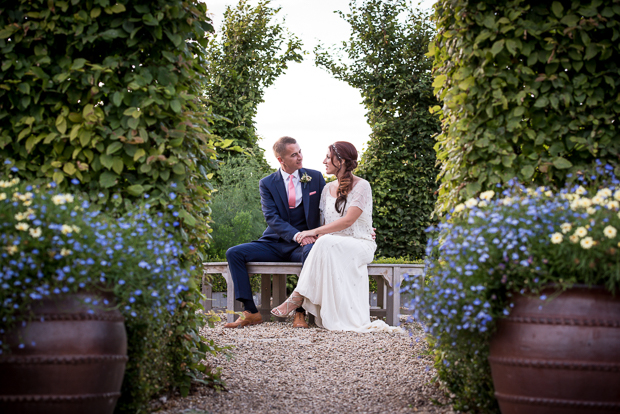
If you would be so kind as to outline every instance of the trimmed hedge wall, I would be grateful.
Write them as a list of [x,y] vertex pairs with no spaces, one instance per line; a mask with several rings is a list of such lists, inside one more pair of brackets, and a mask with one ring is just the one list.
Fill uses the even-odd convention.
[[438,117],[429,113],[429,108],[439,103],[433,94],[431,74],[432,60],[425,55],[435,32],[427,13],[416,9],[406,0],[359,0],[351,2],[351,14],[339,14],[351,26],[352,34],[348,42],[332,53],[317,49],[316,64],[325,68],[337,78],[360,90],[364,105],[367,110],[366,116],[372,132],[368,147],[362,156],[357,173],[371,184],[373,192],[373,221],[376,227],[377,255],[388,256],[408,256],[419,259],[424,257],[427,237],[424,230],[433,223],[431,216],[436,202],[437,176],[434,135],[440,131]]
[[439,198],[436,211],[446,211],[462,199],[516,177],[523,183],[561,187],[579,171],[589,170],[596,159],[617,166],[620,147],[617,120],[620,113],[620,4],[613,0],[537,2],[518,0],[509,1],[487,0],[472,2],[464,0],[440,0],[435,6],[435,18],[438,34],[430,49],[430,55],[434,57],[435,92],[445,105],[434,109],[442,115],[442,133],[438,136],[437,153],[442,166]]
[[[33,183],[55,180],[63,190],[73,181],[72,191],[79,189],[104,210],[120,214],[147,202],[151,212],[160,216],[171,232],[187,241],[185,255],[188,264],[201,262],[208,238],[208,205],[211,187],[209,178],[216,166],[214,145],[223,145],[209,132],[210,115],[202,99],[205,82],[205,51],[212,28],[205,5],[195,0],[18,0],[0,5],[0,48],[2,55],[0,75],[0,167],[7,170],[15,165],[22,180]],[[217,372],[202,376],[208,369],[200,363],[206,351],[219,351],[217,345],[202,343],[197,331],[206,322],[197,312],[198,293],[193,285],[175,316],[141,315],[140,323],[128,324],[130,358],[117,411],[130,412],[147,412],[149,399],[166,389],[177,387],[186,394],[192,381],[205,381],[215,385],[220,384]]]

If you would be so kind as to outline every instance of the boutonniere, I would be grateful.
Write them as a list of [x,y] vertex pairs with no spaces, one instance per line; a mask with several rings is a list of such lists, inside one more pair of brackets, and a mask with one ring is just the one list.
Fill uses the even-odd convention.
[[300,179],[300,182],[304,184],[304,186],[312,180],[312,177],[310,176],[306,173],[304,173]]

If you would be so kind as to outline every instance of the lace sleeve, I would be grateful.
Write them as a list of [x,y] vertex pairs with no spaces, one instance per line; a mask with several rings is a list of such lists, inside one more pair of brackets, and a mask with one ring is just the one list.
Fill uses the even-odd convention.
[[354,206],[359,208],[364,211],[372,210],[372,191],[369,183],[365,179],[356,185],[353,189],[349,195],[347,202],[351,208]]
[[320,221],[321,225],[325,225],[325,217],[326,197],[327,193],[329,190],[330,185],[328,184],[326,185],[325,185],[321,194],[320,205],[319,203],[320,215]]

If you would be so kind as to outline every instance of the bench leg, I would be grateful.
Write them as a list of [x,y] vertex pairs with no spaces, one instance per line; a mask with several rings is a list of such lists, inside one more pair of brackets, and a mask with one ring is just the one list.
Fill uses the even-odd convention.
[[[285,301],[286,297],[286,275],[278,274],[274,274],[273,277],[272,289],[273,295],[273,307],[279,306],[283,302]],[[286,318],[276,318],[276,320],[281,322],[286,320]]]
[[385,286],[385,282],[383,277],[379,276],[379,277],[375,279],[377,283],[377,307],[381,309],[385,309],[385,297],[386,293]]
[[268,322],[271,318],[270,310],[271,310],[270,302],[271,294],[271,275],[267,274],[261,274],[261,305],[259,311],[264,321]]
[[212,288],[211,284],[206,283],[206,274],[203,274],[202,279],[202,293],[205,297],[205,298],[202,303],[205,312],[212,310]]
[[[225,279],[227,284],[227,310],[233,312],[238,312],[242,310],[241,303],[235,300],[234,283],[230,274],[228,273],[222,273],[222,275]],[[232,313],[227,313],[227,322],[232,323],[235,319],[235,315]]]
[[387,286],[387,298],[386,321],[387,324],[393,326],[398,326],[400,323],[399,319],[400,303],[400,292],[401,278],[399,274],[396,274],[392,279],[392,286]]

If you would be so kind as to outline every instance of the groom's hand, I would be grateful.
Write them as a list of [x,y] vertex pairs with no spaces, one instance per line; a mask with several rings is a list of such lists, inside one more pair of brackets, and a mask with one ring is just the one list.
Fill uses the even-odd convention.
[[309,236],[302,239],[300,244],[303,246],[314,243],[316,241],[317,237],[311,236]]

